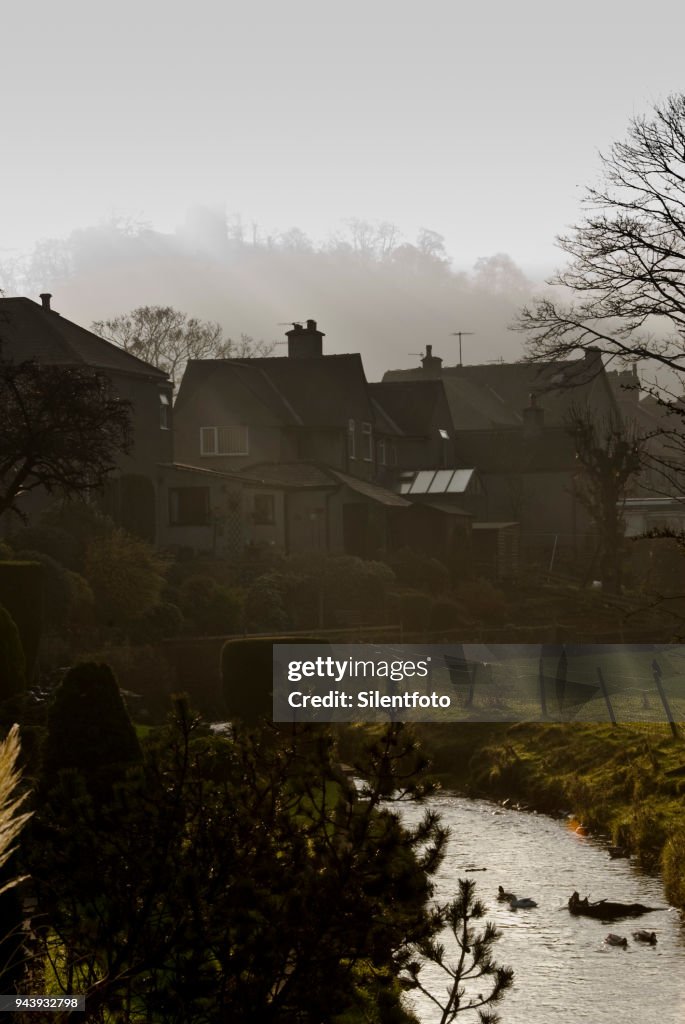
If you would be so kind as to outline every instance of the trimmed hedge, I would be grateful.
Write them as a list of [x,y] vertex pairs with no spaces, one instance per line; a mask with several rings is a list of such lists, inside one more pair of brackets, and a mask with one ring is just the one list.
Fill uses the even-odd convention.
[[44,570],[42,565],[36,562],[18,561],[0,561],[0,603],[7,609],[15,623],[20,635],[25,660],[26,678],[30,681],[33,677],[43,625]]
[[8,610],[0,604],[0,703],[22,694],[25,688],[26,681],[24,653],[19,632],[15,623]]
[[262,719],[273,720],[273,644],[316,644],[320,650],[330,654],[327,641],[314,637],[273,636],[256,638],[241,638],[229,640],[224,644],[221,654],[221,672],[225,706],[230,719],[239,719],[247,725],[255,725]]

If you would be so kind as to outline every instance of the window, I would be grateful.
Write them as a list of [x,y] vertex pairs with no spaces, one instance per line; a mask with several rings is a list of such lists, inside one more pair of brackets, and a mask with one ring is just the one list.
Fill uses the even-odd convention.
[[356,458],[356,428],[354,419],[348,419],[348,456],[351,460]]
[[384,438],[380,438],[377,443],[377,460],[380,466],[386,466],[386,442]]
[[170,525],[181,526],[196,526],[207,525],[210,520],[210,493],[208,487],[183,487],[169,490],[169,519]]
[[372,434],[372,424],[364,421],[362,424],[362,456],[364,461],[373,461]]
[[159,396],[160,429],[169,430],[171,425],[170,420],[171,404],[169,394],[160,391]]
[[237,425],[239,426],[201,427],[201,456],[218,455],[248,455],[248,426]]
[[274,495],[270,494],[258,494],[254,496],[253,513],[253,520],[256,525],[273,525],[275,521],[275,502]]

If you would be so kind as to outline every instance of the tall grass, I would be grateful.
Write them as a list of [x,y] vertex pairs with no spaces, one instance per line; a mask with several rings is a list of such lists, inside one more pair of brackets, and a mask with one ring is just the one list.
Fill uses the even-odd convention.
[[[16,849],[15,841],[32,812],[18,813],[29,793],[17,795],[18,788],[21,778],[21,771],[16,767],[20,751],[19,726],[14,724],[5,740],[0,743],[0,872]],[[0,884],[0,895],[19,883],[24,878],[14,877]]]

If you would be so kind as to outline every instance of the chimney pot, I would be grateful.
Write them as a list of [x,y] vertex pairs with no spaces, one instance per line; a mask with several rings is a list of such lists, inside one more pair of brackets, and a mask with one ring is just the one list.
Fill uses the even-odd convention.
[[308,319],[306,322],[307,324],[307,329],[311,331],[316,331],[317,327],[317,325],[316,321],[312,319]]
[[47,311],[51,310],[50,301],[51,303],[52,293],[40,293],[40,297],[42,304],[42,308]]

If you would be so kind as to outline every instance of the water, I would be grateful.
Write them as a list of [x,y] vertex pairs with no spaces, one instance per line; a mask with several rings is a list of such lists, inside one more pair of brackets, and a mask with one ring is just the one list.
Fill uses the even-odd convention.
[[[448,851],[436,879],[436,899],[443,902],[454,897],[460,876],[476,881],[476,894],[488,907],[487,919],[495,922],[503,936],[494,946],[494,961],[514,967],[515,985],[495,1008],[505,1024],[669,1024],[685,1022],[685,924],[674,908],[608,924],[570,915],[565,904],[574,890],[595,900],[603,898],[667,908],[659,879],[639,873],[625,860],[612,860],[601,842],[575,835],[567,822],[498,807],[487,802],[441,793],[429,802],[452,832]],[[441,1019],[438,1009],[425,997],[413,992],[408,998],[422,1024],[433,1024]],[[512,911],[496,899],[498,885],[520,897],[530,897],[539,903],[536,909]],[[437,967],[428,965],[421,973],[429,988],[442,999],[448,978]],[[634,942],[632,932],[640,928],[657,931],[657,946]],[[607,946],[603,939],[610,932],[628,937],[628,949]],[[426,808],[412,804],[402,811],[407,824],[418,821]],[[476,1013],[459,1014],[457,1021],[478,1021]],[[484,991],[485,979],[475,991]]]

